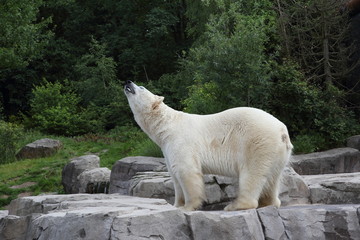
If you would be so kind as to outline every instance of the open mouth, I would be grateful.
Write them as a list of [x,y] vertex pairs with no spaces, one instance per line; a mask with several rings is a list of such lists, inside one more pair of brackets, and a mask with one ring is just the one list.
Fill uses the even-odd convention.
[[125,84],[124,89],[126,93],[130,93],[135,94],[135,91],[133,85],[131,81],[127,81],[126,86]]

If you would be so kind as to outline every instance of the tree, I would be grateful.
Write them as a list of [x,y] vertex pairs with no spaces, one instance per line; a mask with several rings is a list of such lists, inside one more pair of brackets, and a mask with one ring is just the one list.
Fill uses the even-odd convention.
[[25,0],[14,1],[8,0],[3,0],[0,5],[0,70],[17,68],[27,66],[30,61],[40,55],[43,48],[47,43],[50,36],[49,32],[44,31],[44,27],[49,23],[49,19],[42,19],[37,22],[37,15],[39,11],[39,7],[43,4],[43,0],[35,0],[30,2]]
[[26,69],[33,61],[43,56],[43,51],[52,35],[46,28],[50,22],[51,18],[37,18],[39,10],[43,3],[42,0],[27,1],[25,0],[14,1],[8,0],[3,0],[0,4],[0,98],[3,102],[4,114],[7,116],[18,113],[19,110],[25,110],[27,105],[26,103],[31,90],[32,85],[36,82],[37,77],[34,77],[34,71]]
[[81,56],[87,51],[87,47],[92,36],[100,42],[106,44],[109,52],[117,64],[117,74],[119,79],[131,79],[137,81],[143,81],[148,79],[157,80],[162,74],[174,71],[174,63],[177,59],[177,55],[180,51],[188,46],[187,39],[185,33],[185,24],[184,13],[185,4],[183,0],[171,1],[133,1],[129,0],[115,1],[111,0],[107,1],[101,1],[91,0],[89,1],[77,1],[68,7],[69,16],[63,23],[63,27],[64,31],[62,36],[66,41],[70,42],[78,47],[75,51]]
[[[355,133],[358,126],[352,112],[346,108],[346,94],[348,90],[345,86],[348,75],[358,63],[350,60],[356,49],[349,36],[349,19],[348,12],[344,8],[346,0],[340,1],[332,0],[328,1],[302,0],[289,0],[281,1],[277,0],[275,6],[278,16],[278,33],[283,46],[280,50],[280,56],[283,61],[296,63],[299,67],[298,71],[303,73],[302,80],[297,77],[290,82],[282,77],[278,77],[277,89],[272,96],[274,96],[273,102],[287,115],[283,118],[298,119],[293,122],[289,121],[291,130],[296,139],[308,140],[308,146],[312,146],[312,150],[317,150],[335,146],[340,143],[348,136]],[[295,99],[291,104],[279,105],[275,101],[286,102],[291,96]],[[287,75],[289,71],[279,75]]]
[[222,12],[211,16],[203,36],[204,41],[189,52],[189,57],[184,63],[184,67],[195,81],[195,83],[190,89],[190,94],[189,98],[185,100],[186,107],[188,111],[203,113],[218,111],[231,107],[240,106],[252,106],[266,108],[269,91],[270,80],[268,58],[265,53],[265,49],[268,39],[268,34],[274,26],[271,12],[267,14],[257,11],[262,7],[267,7],[268,1],[262,1],[263,5],[258,7],[250,6],[244,1],[234,1],[229,4],[225,4]]
[[113,128],[116,124],[124,123],[128,110],[122,92],[122,85],[118,82],[116,74],[116,64],[112,57],[107,57],[106,44],[101,44],[92,37],[88,53],[84,54],[75,65],[75,75],[78,81],[73,81],[73,85],[80,97],[82,106],[87,109],[88,114],[87,118],[92,119],[98,119],[106,129]]
[[323,87],[323,89],[330,89],[333,84],[340,86],[344,84],[346,76],[355,65],[349,66],[350,57],[355,50],[353,46],[349,41],[348,36],[349,25],[347,12],[339,11],[344,8],[346,1],[330,0],[289,0],[283,1],[277,0],[276,6],[279,17],[280,35],[285,46],[283,56],[290,59],[294,58],[298,62],[305,73],[308,80]]

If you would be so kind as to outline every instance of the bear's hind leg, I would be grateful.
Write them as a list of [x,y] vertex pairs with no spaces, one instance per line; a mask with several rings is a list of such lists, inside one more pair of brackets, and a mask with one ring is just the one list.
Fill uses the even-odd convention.
[[281,203],[280,199],[276,196],[272,196],[265,194],[261,196],[259,200],[259,207],[274,206],[278,208],[280,207]]
[[268,180],[267,185],[264,189],[260,197],[259,201],[259,205],[260,207],[271,206],[280,207],[281,203],[280,199],[278,198],[279,192],[280,176],[277,176],[274,181]]
[[259,198],[266,181],[266,178],[261,174],[255,174],[256,171],[249,171],[247,174],[245,171],[241,171],[239,179],[239,191],[238,196],[233,202],[226,206],[224,210],[227,211],[243,210],[248,209],[257,208],[259,204],[258,201]]

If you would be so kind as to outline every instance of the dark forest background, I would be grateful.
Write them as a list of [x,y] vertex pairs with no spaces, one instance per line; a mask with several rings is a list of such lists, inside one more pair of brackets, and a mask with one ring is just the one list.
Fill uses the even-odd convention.
[[90,133],[104,133],[112,129],[135,124],[123,92],[123,83],[127,80],[132,80],[156,93],[164,96],[167,104],[177,109],[200,114],[211,113],[238,106],[249,106],[263,109],[273,114],[287,125],[297,151],[304,152],[320,150],[341,145],[347,137],[360,133],[360,1],[336,0],[207,0],[199,1],[177,0],[18,0],[1,0],[0,7],[0,127],[3,132],[20,127],[24,129],[35,129],[44,133],[65,136],[77,136]]

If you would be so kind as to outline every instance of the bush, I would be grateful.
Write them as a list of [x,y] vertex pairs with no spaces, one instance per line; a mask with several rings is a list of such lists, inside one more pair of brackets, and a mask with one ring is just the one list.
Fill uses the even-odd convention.
[[46,133],[69,136],[82,134],[93,130],[98,123],[90,120],[86,117],[88,113],[79,107],[80,98],[76,94],[67,89],[61,83],[52,83],[45,81],[45,84],[41,86],[36,86],[32,92],[33,96],[30,103],[31,109],[31,119],[35,128]]
[[184,60],[183,67],[185,71],[189,73],[188,77],[195,81],[189,92],[189,97],[184,101],[187,111],[201,113],[211,113],[238,106],[250,106],[264,108],[267,104],[269,96],[269,88],[271,84],[269,70],[269,57],[265,50],[265,46],[269,40],[268,33],[273,27],[271,16],[259,16],[255,17],[243,12],[243,3],[234,2],[230,4],[228,8],[221,13],[213,15],[206,26],[207,28],[203,35],[205,41],[190,50],[188,59]]
[[0,164],[9,163],[15,161],[16,159],[15,155],[18,147],[17,144],[18,141],[21,137],[23,135],[23,131],[22,127],[20,127],[14,124],[5,122],[4,121],[0,121],[0,147],[1,145],[0,152]]
[[342,145],[345,139],[359,131],[359,125],[350,111],[342,106],[340,100],[344,94],[334,86],[325,90],[320,89],[310,85],[304,79],[303,74],[299,72],[295,66],[288,63],[283,65],[277,65],[273,67],[274,71],[273,76],[275,81],[272,87],[271,91],[270,112],[286,124],[293,139],[296,153],[319,151]]
[[320,148],[326,144],[324,137],[319,134],[315,134],[317,133],[310,135],[308,132],[308,135],[300,135],[296,136],[294,140],[292,140],[294,147],[294,152],[298,154],[303,153],[309,153],[318,151],[323,149]]

